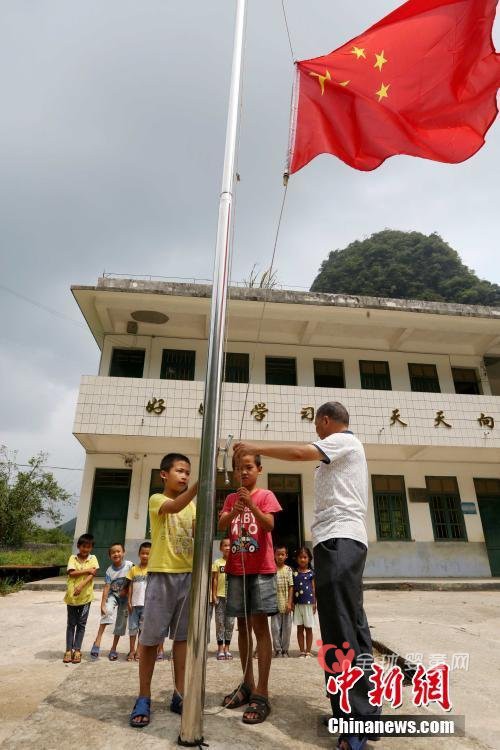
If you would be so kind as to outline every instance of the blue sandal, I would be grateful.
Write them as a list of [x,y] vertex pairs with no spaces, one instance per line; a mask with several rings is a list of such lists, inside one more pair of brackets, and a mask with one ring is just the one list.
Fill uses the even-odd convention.
[[183,702],[183,697],[176,691],[174,691],[171,701],[170,707],[170,711],[178,714],[182,716]]
[[360,735],[341,735],[338,739],[337,748],[341,748],[341,741],[348,743],[349,750],[363,750],[366,746],[368,739],[366,735],[358,736]]
[[108,655],[108,659],[111,661],[116,661],[118,658],[118,654],[116,650],[111,650]]
[[[145,727],[150,723],[151,703],[151,699],[144,697],[138,697],[136,701],[133,709],[130,715],[129,722],[130,726],[136,728],[141,728]],[[141,716],[143,720],[140,722],[136,722],[133,720],[137,718]]]
[[94,643],[91,649],[90,654],[91,658],[96,659],[99,657],[100,649],[101,648]]

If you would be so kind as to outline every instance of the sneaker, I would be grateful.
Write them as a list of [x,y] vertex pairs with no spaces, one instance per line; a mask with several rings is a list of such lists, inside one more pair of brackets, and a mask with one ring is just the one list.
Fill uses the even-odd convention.
[[288,651],[282,651],[282,657],[284,657],[288,658],[289,656],[289,655]]
[[283,653],[279,650],[276,650],[274,656],[276,657],[280,657],[282,654]]

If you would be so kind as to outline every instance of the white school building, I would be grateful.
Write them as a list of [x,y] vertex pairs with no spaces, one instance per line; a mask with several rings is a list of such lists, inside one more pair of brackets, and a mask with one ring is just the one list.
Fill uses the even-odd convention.
[[[315,439],[314,410],[326,400],[340,400],[351,414],[351,428],[365,445],[370,475],[367,577],[485,577],[500,574],[500,309],[444,303],[234,287],[230,295],[221,423],[221,447],[229,434],[251,440],[310,442]],[[131,558],[148,533],[148,496],[161,486],[158,468],[163,455],[173,450],[189,455],[195,478],[198,468],[211,296],[210,285],[101,277],[96,286],[75,286],[71,289],[101,352],[98,373],[82,376],[73,432],[87,452],[75,533],[92,532],[96,538],[97,554],[105,559],[107,545],[122,540]],[[290,550],[309,542],[313,507],[313,464],[264,459],[261,486],[272,488],[284,510],[276,517],[275,539],[286,543]],[[220,473],[217,494],[218,508],[228,491]]]

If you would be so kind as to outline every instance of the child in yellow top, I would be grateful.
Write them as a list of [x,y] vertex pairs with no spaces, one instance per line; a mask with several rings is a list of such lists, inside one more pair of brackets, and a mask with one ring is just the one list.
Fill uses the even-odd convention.
[[139,636],[140,648],[139,676],[140,680],[139,694],[130,717],[130,725],[139,728],[146,726],[150,720],[151,682],[155,664],[158,646],[168,634],[173,640],[173,656],[175,687],[170,706],[171,711],[182,714],[182,699],[184,688],[186,649],[193,554],[195,518],[196,507],[192,501],[197,491],[197,483],[188,488],[191,467],[189,458],[180,453],[170,453],[161,460],[160,475],[164,484],[163,494],[153,494],[149,501],[149,511],[152,546],[148,564],[148,580],[145,598],[143,627]]
[[99,567],[98,559],[91,553],[94,545],[94,537],[90,534],[82,534],[77,541],[78,554],[70,556],[67,567],[67,588],[64,600],[67,605],[66,649],[63,660],[64,663],[81,663],[81,649],[90,607],[93,597],[93,588],[94,578]]
[[214,561],[212,568],[212,581],[211,602],[215,609],[216,636],[218,649],[217,654],[217,660],[229,660],[233,658],[229,648],[234,626],[234,617],[230,617],[226,615],[226,579],[225,568],[230,552],[230,538],[221,539],[220,545],[221,557]]
[[130,582],[128,588],[128,607],[129,615],[128,622],[130,642],[129,651],[127,657],[127,661],[139,660],[139,655],[135,648],[137,636],[140,628],[142,628],[142,622],[148,571],[148,563],[151,546],[151,542],[146,541],[141,544],[139,548],[139,565],[134,565],[128,572],[126,577]]

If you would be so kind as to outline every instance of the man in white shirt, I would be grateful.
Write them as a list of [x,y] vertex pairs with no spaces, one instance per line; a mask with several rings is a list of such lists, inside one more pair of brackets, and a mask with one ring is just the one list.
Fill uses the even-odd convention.
[[[328,402],[317,408],[315,425],[319,441],[306,445],[260,443],[235,443],[234,450],[236,454],[255,452],[272,458],[294,461],[320,461],[315,477],[315,498],[312,533],[318,612],[323,644],[333,644],[342,650],[344,642],[355,651],[354,666],[359,655],[364,654],[362,667],[366,670],[372,650],[371,638],[367,620],[363,607],[363,589],[362,580],[367,552],[366,518],[368,502],[368,471],[363,446],[349,429],[349,414],[340,402]],[[339,706],[339,694],[330,696],[333,716],[337,718],[352,718],[378,715],[379,711],[368,703],[368,691],[373,687],[368,680],[369,672],[365,671],[363,677],[350,689],[351,714],[345,714]],[[341,735],[338,747],[342,750],[359,750],[365,746],[367,738],[354,735]],[[325,661],[330,670],[336,659],[332,647],[325,653]],[[325,672],[326,679],[332,672]]]

